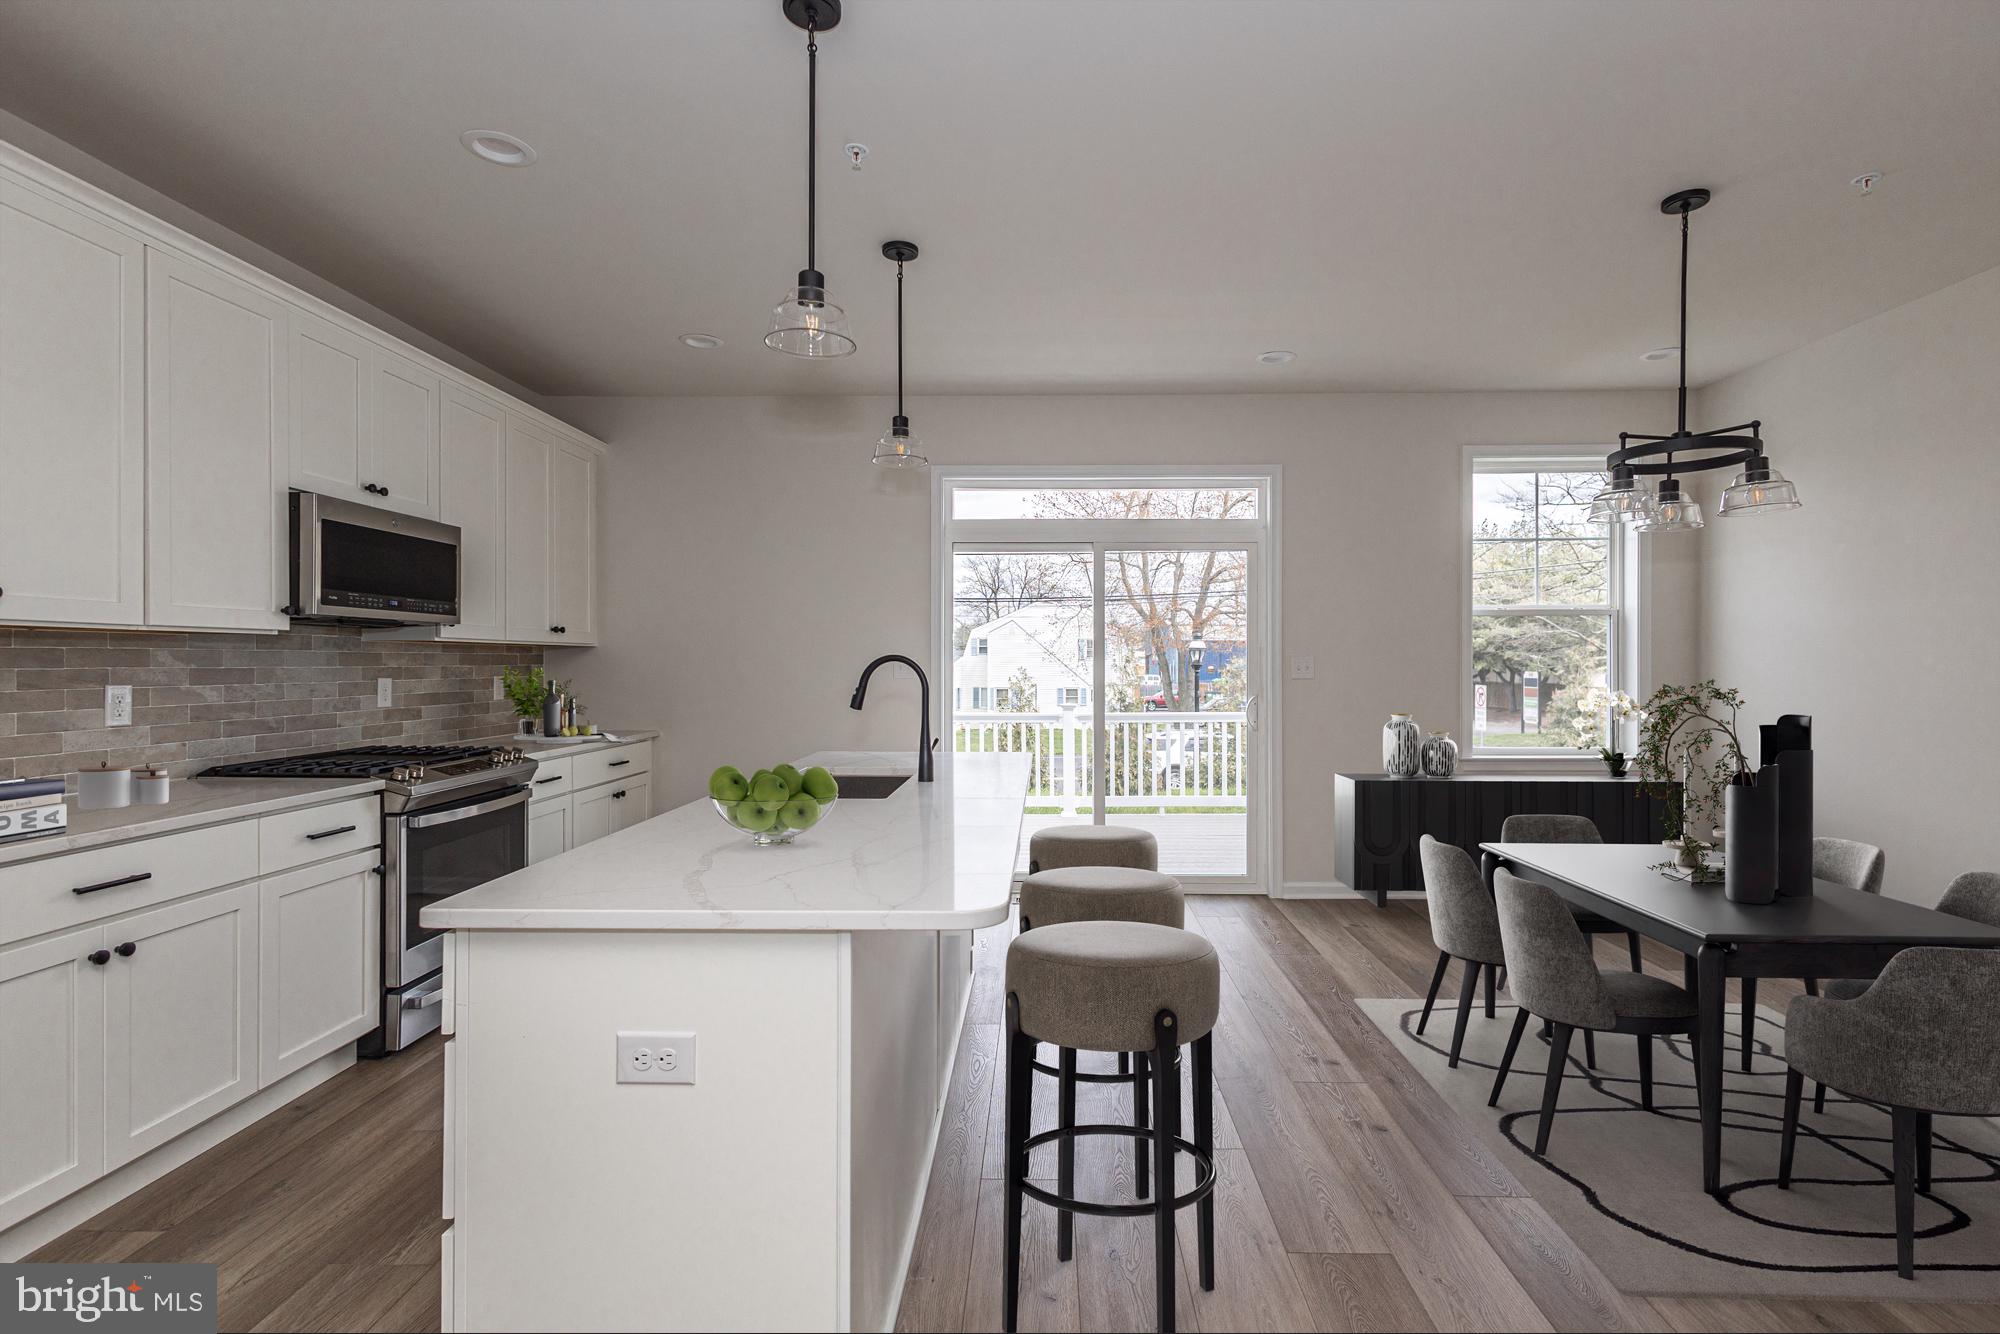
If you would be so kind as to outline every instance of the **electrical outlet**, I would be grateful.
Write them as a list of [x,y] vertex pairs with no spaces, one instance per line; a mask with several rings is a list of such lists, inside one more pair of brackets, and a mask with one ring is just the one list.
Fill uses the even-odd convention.
[[127,685],[106,686],[104,711],[106,727],[130,726],[133,720],[132,686]]
[[382,677],[377,679],[376,688],[376,707],[387,708],[392,706],[392,678]]
[[496,675],[493,679],[492,698],[496,701],[501,701],[505,698],[503,678]]
[[1311,655],[1293,655],[1291,662],[1291,678],[1296,679],[1313,679],[1316,673],[1314,659]]
[[620,1032],[616,1033],[617,1083],[665,1083],[692,1084],[696,1082],[696,1034],[691,1032]]

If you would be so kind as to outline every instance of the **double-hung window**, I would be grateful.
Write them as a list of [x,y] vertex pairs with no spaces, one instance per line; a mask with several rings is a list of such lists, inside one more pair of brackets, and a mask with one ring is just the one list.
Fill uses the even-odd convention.
[[1538,457],[1497,450],[1468,452],[1469,695],[1466,703],[1473,754],[1514,757],[1571,755],[1606,743],[1610,696],[1623,688],[1623,535],[1613,526],[1589,519],[1590,502],[1606,483],[1600,456]]

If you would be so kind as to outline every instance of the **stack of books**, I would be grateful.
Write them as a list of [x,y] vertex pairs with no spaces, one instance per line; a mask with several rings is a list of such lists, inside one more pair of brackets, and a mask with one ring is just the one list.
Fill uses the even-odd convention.
[[65,780],[59,776],[47,778],[22,778],[0,781],[0,842],[62,832],[68,825],[68,808],[64,800]]

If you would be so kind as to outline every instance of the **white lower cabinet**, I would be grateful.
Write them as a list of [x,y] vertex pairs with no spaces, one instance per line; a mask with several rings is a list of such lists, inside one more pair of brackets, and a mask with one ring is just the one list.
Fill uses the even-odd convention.
[[542,762],[530,789],[538,794],[528,811],[528,864],[532,865],[645,820],[653,813],[650,795],[651,741],[606,747]]
[[91,962],[93,952],[103,949],[104,928],[92,926],[0,952],[0,1229],[83,1187],[102,1174],[104,1154],[104,965]]
[[614,815],[612,793],[615,785],[608,784],[578,793],[572,798],[572,816],[570,830],[570,847],[579,847],[612,833]]
[[105,967],[105,1169],[119,1167],[254,1092],[258,1086],[258,886],[246,883],[111,922],[104,930],[114,956]]
[[354,1040],[375,1027],[379,1019],[381,887],[375,850],[260,881],[259,917],[261,976],[259,1008],[259,1088],[309,1064],[338,1043]]
[[570,833],[571,807],[569,797],[560,797],[532,804],[529,811],[527,834],[527,864],[534,865],[566,851],[572,846]]
[[650,775],[641,775],[613,784],[612,833],[636,824],[650,817]]

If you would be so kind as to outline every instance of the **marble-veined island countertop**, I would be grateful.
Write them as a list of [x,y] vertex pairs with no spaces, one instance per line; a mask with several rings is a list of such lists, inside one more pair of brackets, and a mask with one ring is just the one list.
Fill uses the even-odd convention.
[[[430,906],[421,913],[424,926],[465,930],[592,931],[933,931],[970,929],[999,923],[1007,916],[1030,765],[1024,754],[953,754],[930,785],[911,779],[885,799],[842,798],[819,824],[788,845],[760,847],[722,821],[705,797]],[[796,761],[842,774],[915,774],[914,753],[820,752]]]

